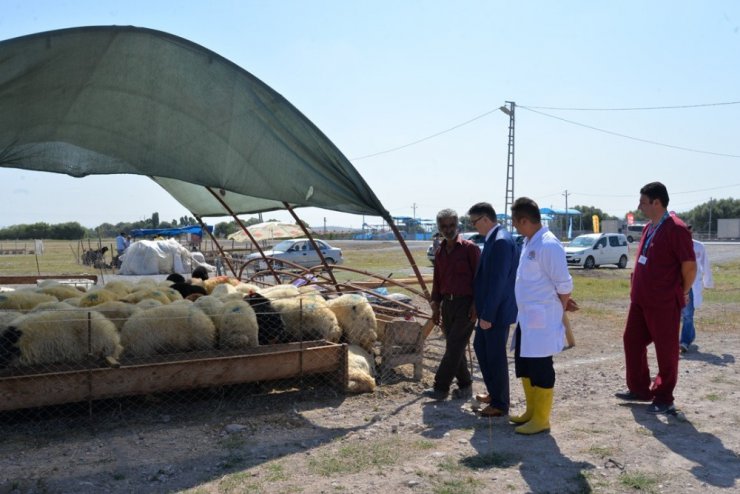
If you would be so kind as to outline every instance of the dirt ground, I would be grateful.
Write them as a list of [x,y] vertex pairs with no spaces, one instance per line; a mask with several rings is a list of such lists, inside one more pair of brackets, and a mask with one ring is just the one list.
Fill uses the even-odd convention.
[[[232,396],[214,391],[210,397],[170,403],[143,400],[89,416],[84,412],[68,413],[62,418],[40,414],[33,419],[12,414],[0,415],[0,493],[228,493],[235,492],[316,493],[350,492],[354,493],[601,492],[737,492],[740,482],[740,367],[735,360],[740,348],[740,304],[707,304],[697,312],[698,332],[696,349],[682,357],[676,397],[680,413],[670,416],[647,415],[644,404],[620,403],[612,394],[624,387],[624,368],[621,338],[628,300],[605,303],[585,303],[572,318],[578,345],[556,356],[557,377],[551,432],[530,437],[516,435],[506,419],[479,418],[469,402],[449,400],[440,403],[421,398],[421,391],[431,384],[443,343],[437,331],[428,339],[423,382],[414,382],[407,365],[372,394],[344,396],[327,387],[302,387],[278,393],[258,389]],[[524,396],[511,368],[512,412],[520,411]],[[573,272],[575,276],[623,276],[624,271],[604,269],[589,273]],[[740,244],[730,253],[715,251],[720,263],[740,258]],[[480,375],[476,369],[476,390],[482,390]],[[651,351],[651,370],[657,368]]]

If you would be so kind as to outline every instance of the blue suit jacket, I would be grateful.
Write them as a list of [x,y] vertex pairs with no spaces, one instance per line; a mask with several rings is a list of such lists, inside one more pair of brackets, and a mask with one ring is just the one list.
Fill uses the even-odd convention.
[[519,258],[519,252],[516,243],[509,232],[504,229],[501,225],[497,225],[485,244],[478,266],[474,281],[475,304],[478,318],[491,322],[493,326],[510,325],[517,321],[517,309],[514,288]]

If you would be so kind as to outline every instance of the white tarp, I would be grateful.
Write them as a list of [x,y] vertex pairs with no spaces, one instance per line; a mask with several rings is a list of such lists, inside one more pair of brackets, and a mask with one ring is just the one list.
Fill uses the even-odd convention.
[[175,240],[143,240],[135,242],[127,248],[122,256],[122,262],[119,274],[126,275],[142,275],[175,273],[190,274],[192,270],[192,262],[190,252]]

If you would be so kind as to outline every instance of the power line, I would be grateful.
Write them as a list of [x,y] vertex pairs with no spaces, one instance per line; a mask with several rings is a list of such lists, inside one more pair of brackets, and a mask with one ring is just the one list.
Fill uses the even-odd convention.
[[400,150],[439,136],[457,129],[473,122],[499,110],[499,108],[495,108],[461,123],[447,129],[409,143],[383,151],[378,152],[371,154],[354,158],[351,158],[351,161],[356,161]]
[[607,130],[574,121],[553,115],[530,108],[526,106],[518,105],[519,107],[529,111],[574,125],[586,128],[607,134],[649,144],[695,153],[702,154],[724,157],[736,158],[740,158],[740,155],[728,154],[696,149],[673,145],[636,137]]
[[[726,157],[739,158],[740,156],[686,148],[630,136],[590,126],[538,111],[536,109],[560,110],[565,111],[626,111],[680,109],[723,106],[740,104],[740,101],[732,101],[728,102],[708,103],[699,104],[667,106],[645,107],[603,108],[576,108],[516,105],[520,107],[539,114],[564,121],[569,123],[609,134],[642,142],[691,152]],[[497,107],[446,129],[411,142],[382,151],[349,159],[352,161],[357,161],[397,151],[426,141],[460,128],[498,111],[501,108]]]
[[740,104],[740,101],[733,101],[729,102],[709,103],[687,105],[662,106],[648,107],[632,107],[610,108],[596,108],[574,107],[558,107],[536,106],[528,106],[529,109],[555,110],[568,111],[641,111],[658,110],[683,109],[709,107],[732,105]]

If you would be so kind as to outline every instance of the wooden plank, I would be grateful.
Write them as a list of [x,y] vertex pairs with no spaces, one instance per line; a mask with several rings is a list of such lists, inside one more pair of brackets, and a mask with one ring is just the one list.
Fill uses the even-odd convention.
[[25,284],[36,285],[37,280],[43,280],[50,279],[54,280],[69,279],[91,280],[97,283],[98,277],[97,275],[35,275],[13,276],[7,275],[5,276],[0,276],[0,285],[21,285]]
[[221,357],[182,359],[166,362],[130,365],[123,365],[119,368],[101,368],[46,374],[23,375],[0,378],[0,411],[126,396],[260,381],[282,379],[334,372],[338,376],[346,375],[347,346],[329,343],[321,345],[303,345],[299,344],[273,345],[274,351]]

